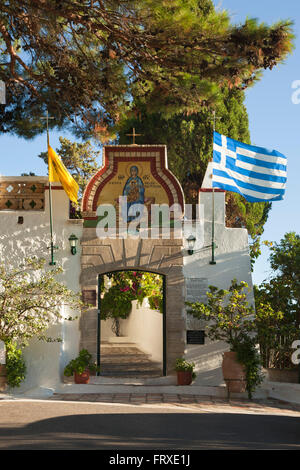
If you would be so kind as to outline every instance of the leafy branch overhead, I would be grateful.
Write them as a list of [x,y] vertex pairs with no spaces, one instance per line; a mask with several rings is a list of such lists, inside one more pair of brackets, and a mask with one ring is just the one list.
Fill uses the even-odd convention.
[[0,79],[6,83],[8,104],[0,113],[0,132],[13,132],[29,137],[41,132],[43,124],[38,119],[47,106],[50,114],[56,118],[50,125],[60,127],[69,124],[80,135],[91,133],[106,138],[137,101],[151,104],[151,112],[161,108],[168,114],[197,111],[203,107],[217,102],[221,87],[236,87],[242,89],[252,84],[263,69],[271,69],[286,58],[292,49],[293,35],[291,21],[285,21],[269,26],[248,18],[243,25],[232,25],[228,14],[224,11],[215,11],[211,0],[175,0],[171,2],[159,0],[84,0],[80,2],[76,0],[13,0],[2,2],[0,16]]

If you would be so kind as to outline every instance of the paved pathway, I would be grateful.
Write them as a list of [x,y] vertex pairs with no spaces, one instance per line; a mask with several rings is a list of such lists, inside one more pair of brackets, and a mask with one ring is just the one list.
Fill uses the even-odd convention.
[[161,405],[168,404],[182,407],[191,406],[198,410],[205,409],[212,411],[213,410],[221,412],[238,412],[273,414],[300,415],[300,405],[288,403],[280,400],[272,399],[261,400],[225,399],[221,399],[214,397],[208,397],[196,395],[150,393],[139,394],[135,393],[128,393],[100,394],[96,393],[84,394],[66,393],[64,394],[55,394],[48,400],[65,401],[96,402],[103,403],[141,405],[150,404]]
[[[96,394],[68,395],[55,395],[50,399],[38,400],[17,398],[0,400],[0,450],[109,450],[108,458],[117,453],[122,456],[125,451],[134,456],[138,450],[155,450],[155,454],[166,455],[166,449],[171,449],[177,454],[179,450],[238,449],[269,449],[283,450],[300,449],[299,419],[300,415],[299,407],[272,400],[257,401],[217,400],[213,398],[181,395],[140,394],[130,395],[116,394],[112,395]],[[191,455],[191,463],[195,468],[199,468],[199,457]]]

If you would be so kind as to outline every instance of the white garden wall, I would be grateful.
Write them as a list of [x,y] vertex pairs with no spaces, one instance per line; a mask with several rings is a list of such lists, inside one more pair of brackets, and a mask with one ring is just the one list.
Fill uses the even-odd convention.
[[128,319],[122,322],[122,329],[124,336],[128,336],[129,340],[136,343],[142,351],[150,355],[153,361],[162,362],[163,354],[163,315],[159,311],[151,310],[147,305],[146,298],[141,306],[138,306],[137,301],[132,301],[132,310]]
[[[199,206],[201,225],[196,233],[191,226],[187,232],[185,238],[191,233],[196,234],[196,242],[194,254],[184,256],[184,276],[187,284],[189,278],[201,278],[206,280],[208,286],[213,285],[219,288],[228,289],[234,277],[238,280],[247,282],[249,289],[248,300],[250,304],[254,305],[254,300],[247,230],[240,228],[226,228],[225,223],[225,192],[215,192],[214,196],[215,236],[216,247],[215,252],[215,265],[210,264],[212,257],[211,247],[212,231],[212,210],[213,194],[209,188],[211,184],[209,177],[211,170],[210,164],[203,185],[205,189],[199,191]],[[228,349],[228,345],[221,342],[212,342],[206,339],[204,345],[187,345],[185,355],[186,359],[196,362],[196,370],[199,374],[196,383],[201,383],[204,377],[209,379],[209,371],[220,369],[222,358],[222,353]],[[200,322],[195,326],[188,325],[191,319],[187,317],[187,329],[205,329],[205,322]],[[217,373],[211,380],[217,385],[222,379],[221,373]]]
[[[0,210],[0,261],[11,266],[16,266],[27,257],[34,256],[45,258],[50,261],[50,254],[49,191],[45,190],[45,207],[44,211],[16,210]],[[54,385],[60,382],[65,364],[78,353],[79,337],[78,320],[70,322],[65,321],[58,325],[53,326],[49,332],[49,337],[52,332],[55,337],[59,336],[63,338],[63,343],[49,343],[33,340],[28,347],[23,350],[27,366],[27,376],[19,391],[23,391],[37,387]],[[53,226],[55,243],[59,248],[55,253],[55,261],[62,266],[64,271],[60,278],[68,287],[76,292],[80,290],[79,282],[80,268],[80,245],[77,255],[73,256],[70,251],[68,238],[73,232],[80,240],[82,231],[81,221],[69,220],[69,201],[64,191],[60,189],[52,189]],[[40,182],[47,184],[47,177],[8,177],[0,176],[0,182],[11,181],[29,182],[33,183]],[[66,318],[72,313],[62,306],[62,312]],[[23,217],[23,224],[18,224],[18,217]],[[55,182],[55,187],[60,188],[59,184]],[[46,268],[51,269],[47,262]]]
[[[201,191],[200,196],[201,223],[198,229],[194,254],[189,256],[185,245],[183,273],[187,284],[189,278],[199,278],[206,279],[208,285],[214,285],[220,288],[228,288],[233,277],[247,282],[250,286],[249,301],[253,303],[252,283],[247,231],[243,229],[231,229],[225,227],[225,193],[215,192],[215,240],[217,247],[215,251],[216,265],[210,265],[211,251],[207,246],[211,245],[212,192]],[[45,190],[45,207],[43,211],[19,210],[0,210],[0,253],[1,261],[8,265],[17,266],[26,257],[34,255],[50,260],[49,191]],[[33,340],[24,352],[27,365],[27,378],[20,388],[21,392],[38,387],[54,387],[62,381],[64,365],[78,354],[80,337],[79,320],[71,322],[65,321],[52,327],[51,332],[62,337],[63,343],[45,343]],[[80,241],[82,234],[82,220],[69,220],[69,201],[64,191],[56,183],[52,193],[55,243],[59,248],[55,253],[55,260],[62,265],[64,272],[61,279],[68,287],[76,292],[80,290],[80,266],[81,249],[79,240],[77,253],[74,257],[70,251],[68,239],[73,232]],[[150,310],[145,304],[138,309],[135,301],[130,318],[122,323],[123,333],[136,343],[156,361],[162,361],[163,336],[162,331],[162,313]],[[223,351],[228,347],[221,343],[209,343],[207,340],[205,345],[186,345],[185,355],[188,360],[193,360],[197,365],[197,371],[204,373],[219,368]],[[0,182],[13,181],[41,182],[47,184],[47,177],[2,177]],[[113,335],[107,322],[101,321],[101,337],[104,341]],[[194,229],[190,225],[184,235],[185,240]],[[67,318],[70,313],[62,305],[62,311]],[[202,376],[200,372],[196,383],[201,383]],[[17,223],[20,216],[24,219],[23,224]],[[188,323],[186,328],[192,328]],[[47,270],[51,268],[47,263]]]
[[[163,356],[163,315],[158,311],[150,309],[146,298],[143,303],[140,307],[136,301],[132,301],[132,309],[129,317],[125,320],[120,320],[121,342],[125,336],[126,342],[136,344],[139,349],[149,355],[151,359],[156,362],[162,362]],[[109,319],[101,322],[101,341],[118,341],[118,337],[114,337],[111,328],[113,322]]]

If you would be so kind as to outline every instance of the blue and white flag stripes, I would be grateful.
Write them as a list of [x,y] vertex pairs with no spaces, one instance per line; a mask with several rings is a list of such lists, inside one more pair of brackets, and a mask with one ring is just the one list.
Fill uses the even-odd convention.
[[287,178],[287,158],[282,154],[274,150],[271,150],[242,143],[235,140],[214,132],[213,155],[213,167],[212,184],[213,188],[219,188],[238,193],[250,202],[273,201],[282,200],[284,196]]

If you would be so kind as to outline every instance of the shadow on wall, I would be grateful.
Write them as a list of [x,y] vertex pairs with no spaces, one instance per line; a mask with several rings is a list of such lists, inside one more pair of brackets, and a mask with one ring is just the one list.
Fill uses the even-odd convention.
[[[43,341],[31,340],[29,346],[23,349],[27,368],[26,378],[19,389],[12,389],[16,393],[36,387],[59,383],[64,365],[79,352],[79,338],[78,321],[67,321],[51,326],[46,335],[63,338],[64,343],[47,343]],[[5,213],[0,214],[1,225],[0,242],[0,260],[8,267],[17,267],[28,257],[46,258],[45,270],[52,268],[47,264],[50,259],[50,240],[49,223],[45,222],[45,213],[24,214],[24,225],[17,225],[18,213]],[[56,242],[60,249],[55,253],[56,264],[64,266],[64,273],[57,276],[57,280],[65,283],[77,293],[79,289],[80,261],[80,254],[73,256],[68,252],[69,247],[66,243],[65,234],[68,230],[61,226],[57,225]],[[66,317],[75,316],[76,312],[72,312],[69,308],[65,307],[62,312]]]
[[215,257],[216,265],[210,265],[209,263],[211,258],[207,254],[204,258],[194,260],[184,267],[186,277],[198,276],[207,277],[210,285],[214,285],[220,288],[224,288],[226,289],[230,287],[232,279],[236,278],[239,281],[244,281],[248,283],[250,289],[249,298],[250,303],[254,302],[253,292],[252,277],[249,253],[248,248],[241,251],[232,251],[234,252],[219,254],[216,250]]
[[30,226],[23,226],[16,229],[17,221],[17,216],[13,215],[6,219],[2,224],[0,238],[0,254],[2,262],[9,262],[9,264],[19,264],[24,258],[34,256],[46,258],[50,255],[48,247],[50,244],[50,238],[49,227],[44,224],[40,225],[35,224],[31,216],[30,221]]

